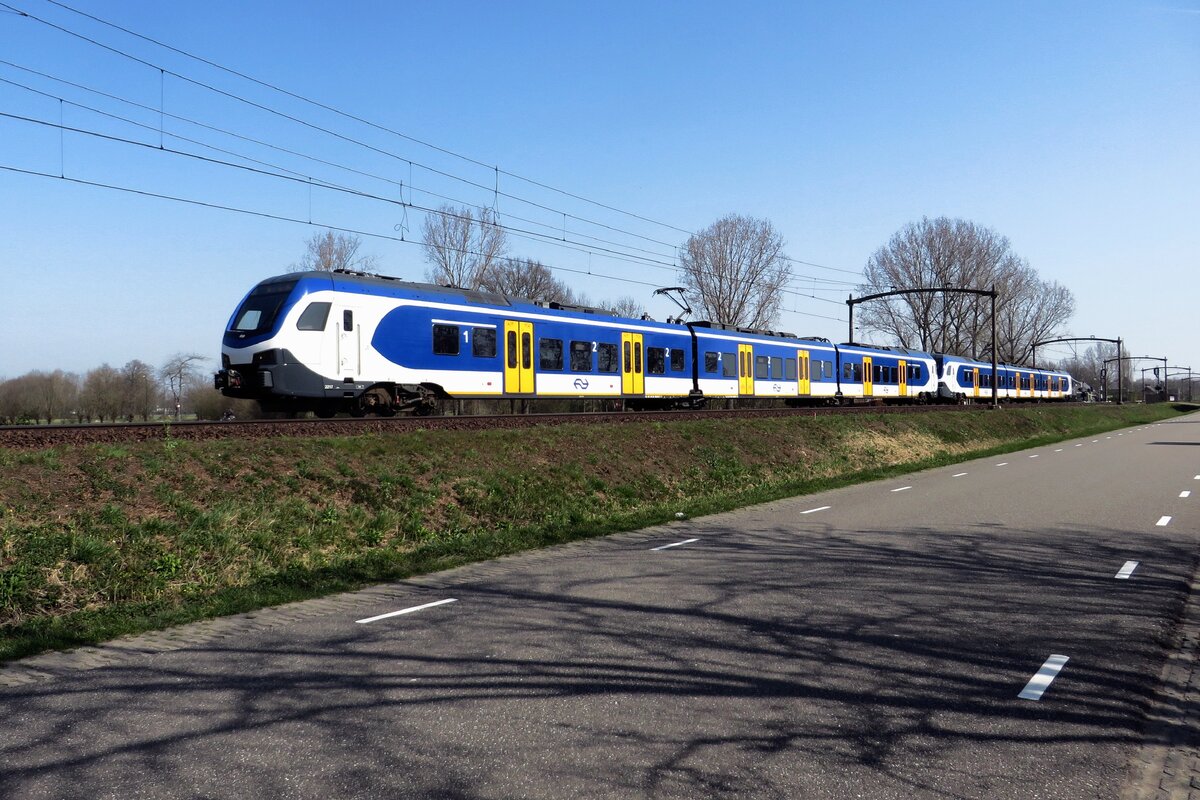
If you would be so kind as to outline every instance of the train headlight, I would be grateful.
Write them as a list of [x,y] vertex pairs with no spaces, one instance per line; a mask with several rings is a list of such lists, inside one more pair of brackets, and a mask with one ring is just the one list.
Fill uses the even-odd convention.
[[256,366],[269,365],[274,365],[280,363],[279,356],[279,352],[276,348],[256,353],[253,357],[253,362]]

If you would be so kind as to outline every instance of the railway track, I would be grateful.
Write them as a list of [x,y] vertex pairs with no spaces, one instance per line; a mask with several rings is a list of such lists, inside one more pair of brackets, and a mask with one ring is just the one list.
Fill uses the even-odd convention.
[[0,427],[0,448],[19,449],[42,449],[56,446],[177,440],[260,439],[283,437],[347,436],[420,430],[486,430],[569,424],[582,425],[643,424],[649,422],[707,419],[734,419],[795,416],[977,412],[989,408],[983,404],[960,406],[855,406],[816,408],[729,409],[715,410],[522,414],[510,415],[319,419],[93,424]]

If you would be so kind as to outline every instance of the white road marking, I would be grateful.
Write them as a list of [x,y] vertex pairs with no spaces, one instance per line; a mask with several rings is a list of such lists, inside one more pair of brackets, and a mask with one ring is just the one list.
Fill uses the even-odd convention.
[[1164,526],[1168,525],[1172,518],[1171,516],[1162,516],[1156,523],[1157,526]]
[[906,486],[902,487],[891,490],[892,493],[900,492],[911,489],[913,487],[911,486]]
[[1116,579],[1128,579],[1140,563],[1136,561],[1127,561],[1115,576]]
[[1189,491],[1182,491],[1180,495],[1178,496],[1181,498],[1186,498],[1190,497],[1191,492]]
[[831,506],[822,506],[801,512],[799,513],[804,514],[809,514],[824,510],[831,508]]
[[1063,452],[1063,449],[1061,448],[1057,449],[1055,449],[1054,452]]
[[1033,454],[1035,455],[1031,455],[1028,457],[1032,459],[1034,458],[1038,458],[1039,456],[1039,454]]
[[682,541],[651,548],[651,551],[657,551],[693,543],[700,540],[697,538],[690,538]]
[[1008,462],[1002,462],[998,464],[995,465],[998,467],[1002,467],[1008,465]]
[[951,476],[954,478],[965,476],[969,474],[970,473],[964,472],[960,473],[958,473]]
[[437,606],[457,602],[456,598],[450,598],[391,612],[368,618],[356,620],[357,624],[365,624],[392,617],[411,613]]
[[1038,672],[1028,683],[1018,696],[1022,699],[1038,701],[1069,659],[1069,657],[1062,655],[1051,655],[1044,663]]
[[1193,478],[1196,480],[1200,480],[1200,475],[1197,475]]
[[1096,439],[1098,440],[1092,440],[1092,443],[1096,443],[1100,440]]
[[1080,447],[1084,445],[1081,442],[1080,444],[1075,444],[1074,446],[1076,447]]

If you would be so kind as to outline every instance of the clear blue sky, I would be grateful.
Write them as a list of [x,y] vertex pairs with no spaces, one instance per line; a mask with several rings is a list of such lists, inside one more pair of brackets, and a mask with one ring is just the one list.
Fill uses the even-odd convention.
[[[149,62],[136,62],[0,7],[0,60],[0,79],[26,84],[50,97],[0,82],[0,112],[147,142],[143,149],[0,116],[0,165],[318,223],[310,226],[0,170],[1,377],[55,367],[79,372],[136,358],[158,365],[178,351],[218,357],[221,331],[236,302],[259,279],[285,271],[323,224],[359,230],[385,273],[419,281],[426,270],[417,240],[423,215],[412,209],[173,156],[158,145],[244,162],[170,136],[185,135],[313,178],[428,207],[442,202],[431,192],[475,205],[495,205],[504,223],[580,242],[572,250],[512,236],[512,254],[540,258],[594,300],[633,295],[661,319],[675,310],[649,292],[678,281],[670,267],[615,259],[597,248],[620,249],[668,265],[687,235],[732,212],[770,219],[799,263],[780,328],[844,340],[847,296],[870,255],[906,224],[925,216],[961,217],[997,230],[1046,278],[1069,286],[1078,302],[1072,334],[1125,337],[1131,351],[1200,370],[1200,155],[1200,0],[1148,2],[454,2],[64,2],[68,6],[478,162],[473,163],[304,104],[41,0],[3,0],[13,7]],[[370,145],[375,150],[307,128],[169,74],[174,72]],[[164,116],[175,115],[333,162],[329,167]],[[141,110],[17,69],[34,70],[140,103]],[[513,178],[516,174],[646,219],[639,219]],[[146,129],[107,119],[57,98],[134,118]]]

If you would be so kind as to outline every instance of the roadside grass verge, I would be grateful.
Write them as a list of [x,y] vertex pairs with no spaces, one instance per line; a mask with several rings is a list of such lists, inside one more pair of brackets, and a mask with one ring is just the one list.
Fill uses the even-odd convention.
[[663,523],[679,513],[692,517],[1164,419],[1195,407],[1137,406],[1048,407],[967,413],[651,421],[612,426],[564,426],[487,432],[423,431],[333,439],[283,439],[271,441],[159,442],[24,452],[0,450],[0,660],[105,641],[115,637],[337,592],[568,541]]

